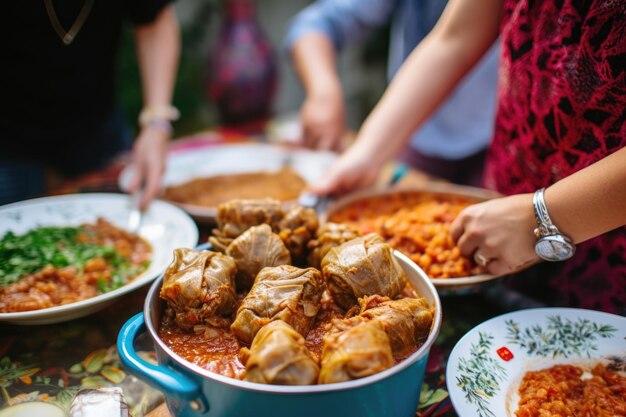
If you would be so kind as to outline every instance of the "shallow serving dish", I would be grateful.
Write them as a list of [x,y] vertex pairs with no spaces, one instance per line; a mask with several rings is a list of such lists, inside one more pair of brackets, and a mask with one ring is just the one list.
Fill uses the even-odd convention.
[[[266,171],[271,172],[278,172],[286,163],[310,185],[320,179],[336,158],[336,154],[330,152],[301,149],[268,144],[252,143],[226,144],[174,150],[168,154],[166,170],[164,174],[163,183],[164,187],[179,185],[194,179],[212,176]],[[215,221],[218,207],[208,207],[197,205],[172,202],[180,207],[198,221],[211,223]],[[120,173],[119,182],[120,188],[126,189],[132,177],[132,166],[128,166]]]
[[[383,198],[387,196],[391,197],[400,193],[421,194],[433,195],[445,200],[447,198],[463,198],[472,200],[477,203],[500,197],[499,193],[484,189],[440,182],[435,182],[422,186],[378,187],[359,191],[337,199],[331,202],[322,217],[322,221],[327,221],[337,211],[356,202],[373,198]],[[448,278],[429,278],[442,295],[474,293],[479,290],[483,284],[500,277],[499,275],[487,274],[470,275],[472,276]]]
[[[209,416],[214,417],[265,417],[288,416],[313,417],[410,417],[415,416],[429,351],[438,334],[442,318],[441,305],[436,290],[423,271],[405,256],[396,252],[396,256],[414,287],[436,310],[432,327],[426,342],[414,353],[400,363],[380,373],[368,377],[347,382],[320,385],[298,386],[287,386],[260,384],[230,378],[206,370],[183,359],[171,350],[158,336],[158,330],[165,303],[158,297],[163,277],[154,282],[145,302],[144,311],[131,318],[119,332],[117,345],[121,361],[131,373],[164,393],[170,412],[177,417]],[[147,330],[156,346],[158,365],[148,363],[135,352],[134,340]]]
[[[158,200],[152,202],[144,214],[138,234],[151,244],[153,252],[150,266],[147,270],[127,284],[115,290],[84,300],[69,304],[33,311],[10,313],[0,313],[0,321],[16,324],[42,324],[60,322],[84,316],[107,306],[117,298],[146,284],[155,279],[171,261],[172,251],[180,247],[193,247],[197,244],[198,236],[197,226],[187,214],[171,204]],[[91,194],[75,194],[40,198],[14,203],[0,207],[0,237],[10,230],[19,235],[39,226],[77,226],[83,223],[94,222],[98,217],[102,217],[121,228],[125,228],[129,220],[131,205],[129,196],[122,194],[95,193]]]
[[473,328],[456,344],[448,360],[446,380],[450,398],[459,417],[515,416],[519,400],[518,388],[522,378],[527,371],[543,369],[559,364],[575,365],[589,371],[596,364],[613,365],[626,376],[626,318],[611,314],[590,310],[567,308],[541,308],[516,311],[493,318]]

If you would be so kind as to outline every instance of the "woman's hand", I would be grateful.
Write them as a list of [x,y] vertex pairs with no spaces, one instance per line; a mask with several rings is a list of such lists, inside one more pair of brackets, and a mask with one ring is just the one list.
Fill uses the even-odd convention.
[[304,146],[314,149],[329,150],[340,150],[343,138],[346,131],[345,120],[345,109],[341,92],[340,90],[330,94],[312,94],[307,97],[302,106],[300,112],[300,120],[302,125],[303,135],[302,141]]
[[339,158],[330,168],[322,179],[310,189],[311,192],[322,195],[344,193],[373,184],[379,173],[384,161],[379,161],[360,148],[355,144],[342,154]]
[[134,144],[133,151],[133,156],[134,174],[129,187],[129,193],[143,192],[139,203],[141,210],[145,209],[149,205],[150,201],[158,195],[161,189],[162,176],[165,169],[165,162],[168,144],[171,133],[163,129],[147,126],[142,129]]
[[476,262],[484,265],[489,273],[496,274],[506,274],[516,272],[539,260],[534,250],[535,238],[533,231],[536,226],[532,200],[532,194],[522,194],[496,199],[470,206],[463,210],[451,225],[450,231],[452,238],[456,241],[463,255],[474,258]]

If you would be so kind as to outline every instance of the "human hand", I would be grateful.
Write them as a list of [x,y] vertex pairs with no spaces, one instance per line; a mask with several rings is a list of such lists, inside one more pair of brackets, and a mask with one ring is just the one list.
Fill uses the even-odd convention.
[[142,129],[133,146],[133,157],[134,173],[129,188],[131,194],[142,192],[142,194],[139,204],[140,209],[145,209],[149,204],[151,200],[157,196],[161,188],[161,183],[162,177],[165,167],[165,161],[168,143],[171,133],[163,129],[156,127],[147,126]]
[[307,97],[302,106],[300,112],[300,119],[303,131],[302,144],[306,147],[314,149],[327,150],[340,150],[343,137],[346,131],[345,120],[345,110],[342,96],[340,91],[323,94],[312,94]]
[[319,195],[338,194],[350,191],[373,184],[377,177],[382,166],[382,162],[377,161],[377,158],[370,156],[366,151],[361,149],[355,144],[340,156],[338,160],[333,164],[321,180],[310,188],[311,192]]
[[[450,230],[451,236],[457,243],[463,255],[474,258],[479,264],[483,263],[489,273],[498,275],[512,273],[522,269],[539,260],[534,250],[535,238],[533,230],[536,226],[532,200],[533,194],[521,194],[488,201],[468,207],[462,211],[452,224]],[[481,263],[481,258],[487,261]]]

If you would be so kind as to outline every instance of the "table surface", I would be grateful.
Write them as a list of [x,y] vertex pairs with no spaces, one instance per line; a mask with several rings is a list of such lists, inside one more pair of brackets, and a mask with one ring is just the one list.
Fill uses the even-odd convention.
[[[120,364],[115,347],[118,331],[126,320],[142,309],[148,286],[122,298],[106,309],[87,317],[60,324],[34,326],[20,326],[0,324],[0,410],[23,402],[40,401],[56,404],[67,411],[76,394],[83,388],[121,387],[131,416],[169,417],[161,394],[124,371]],[[438,338],[430,353],[417,417],[456,416],[448,398],[445,375],[447,357],[455,344],[467,331],[485,320],[522,306],[506,298],[510,295],[497,281],[484,287],[480,293],[460,296],[442,296],[443,324]],[[123,158],[102,171],[91,173],[73,181],[58,183],[54,193],[99,192],[118,192],[117,177],[124,164]],[[191,138],[190,142],[207,141],[234,141],[242,139],[234,134],[216,136],[213,132]],[[410,171],[398,184],[424,184],[431,180],[421,173]],[[144,355],[153,356],[150,340],[142,340],[139,347]],[[210,231],[208,225],[198,224],[202,242]],[[381,181],[385,181],[390,172],[389,167],[383,172]],[[185,141],[176,141],[173,146],[184,146]]]

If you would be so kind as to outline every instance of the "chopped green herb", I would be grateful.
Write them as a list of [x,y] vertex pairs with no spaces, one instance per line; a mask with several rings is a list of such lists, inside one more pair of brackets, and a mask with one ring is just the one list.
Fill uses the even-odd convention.
[[79,241],[77,236],[82,235],[94,236],[92,231],[82,227],[41,227],[32,230],[23,235],[17,235],[10,231],[5,234],[0,241],[0,287],[6,286],[15,282],[24,276],[35,273],[48,265],[60,268],[72,265],[78,268],[81,273],[86,262],[95,258],[103,258],[114,268],[112,281],[98,280],[98,287],[101,292],[107,292],[120,287],[137,274],[145,270],[145,266],[133,266],[129,260],[124,258],[111,246],[106,246],[95,243]]

